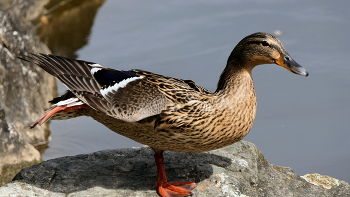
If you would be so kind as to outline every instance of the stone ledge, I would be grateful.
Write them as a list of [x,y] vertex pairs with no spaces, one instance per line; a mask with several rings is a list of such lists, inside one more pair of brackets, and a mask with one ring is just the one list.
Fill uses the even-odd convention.
[[[153,184],[156,178],[156,168],[154,163],[152,150],[146,147],[115,150],[106,150],[93,153],[54,159],[46,161],[34,166],[26,168],[16,175],[13,181],[6,184],[0,188],[0,193],[5,196],[67,196],[71,197],[94,196],[132,196],[136,197],[157,196]],[[322,186],[318,186],[308,182],[295,173],[289,168],[270,164],[252,143],[242,141],[222,149],[203,153],[185,153],[165,152],[165,164],[168,175],[169,182],[186,181],[194,181],[199,185],[193,192],[194,196],[243,196],[280,196],[286,197],[291,196],[350,196],[350,188],[347,182],[341,181],[327,189]]]

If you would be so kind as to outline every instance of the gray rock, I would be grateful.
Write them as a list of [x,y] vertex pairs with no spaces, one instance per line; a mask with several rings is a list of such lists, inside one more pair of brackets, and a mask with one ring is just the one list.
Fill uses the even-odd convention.
[[25,20],[30,21],[36,18],[45,11],[45,10],[44,6],[50,1],[48,0],[1,0],[0,3],[0,10],[4,11],[9,12],[18,17],[23,17]]
[[[350,188],[348,183],[328,177],[327,180],[319,176],[318,181],[313,181],[312,175],[308,175],[309,178],[302,178],[289,168],[277,166],[269,163],[253,144],[248,142],[239,142],[231,146],[218,150],[202,153],[185,153],[165,152],[165,164],[169,182],[188,181],[195,181],[199,185],[193,192],[194,196],[269,196],[287,197],[292,196],[350,196]],[[0,188],[0,196],[67,196],[71,197],[94,196],[136,196],[140,197],[147,196],[157,196],[153,184],[156,178],[156,170],[152,150],[146,147],[115,150],[106,150],[93,153],[68,157],[64,157],[46,161],[34,166],[26,168],[16,175],[13,182],[9,182]]]
[[1,115],[0,122],[1,126],[0,131],[0,185],[7,181],[10,181],[17,172],[24,167],[39,163],[41,159],[40,152],[33,147],[39,144],[45,144],[49,135],[48,125],[34,130],[30,130],[29,125],[37,118],[41,116],[43,111],[49,107],[48,100],[55,96],[56,85],[55,79],[36,66],[25,62],[17,58],[30,52],[35,53],[50,53],[45,45],[41,43],[36,35],[34,27],[28,22],[29,18],[38,15],[38,11],[34,13],[33,10],[39,10],[41,7],[34,7],[44,1],[1,1],[0,6],[0,47],[0,111]]
[[0,107],[0,137],[1,141],[0,144],[0,156],[1,154],[0,161],[0,173],[1,171],[0,180],[0,185],[2,185],[6,182],[11,180],[18,172],[21,169],[28,166],[39,163],[41,159],[40,153],[31,145],[21,137],[14,127],[13,125],[7,123],[5,119],[5,114],[4,110]]
[[34,130],[30,130],[29,125],[37,118],[41,116],[45,108],[49,108],[48,100],[55,96],[52,92],[56,89],[55,79],[46,73],[35,65],[27,63],[17,58],[30,53],[49,53],[48,48],[40,42],[38,37],[36,36],[34,27],[22,17],[15,14],[11,11],[0,11],[0,60],[0,102],[6,114],[6,119],[8,123],[13,123],[19,133],[32,144],[45,141],[48,135],[46,127]]

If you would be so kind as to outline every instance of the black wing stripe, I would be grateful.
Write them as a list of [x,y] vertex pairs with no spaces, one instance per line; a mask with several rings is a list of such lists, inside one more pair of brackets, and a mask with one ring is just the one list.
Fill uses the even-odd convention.
[[71,98],[75,98],[76,96],[69,90],[67,90],[64,94],[51,100],[52,101],[48,101],[50,102],[48,103],[55,104],[61,101],[70,99]]
[[103,87],[107,88],[114,85],[119,83],[124,80],[126,80],[130,78],[137,77],[136,73],[131,71],[113,70],[103,69],[97,70],[99,71],[94,72],[94,77],[99,84]]

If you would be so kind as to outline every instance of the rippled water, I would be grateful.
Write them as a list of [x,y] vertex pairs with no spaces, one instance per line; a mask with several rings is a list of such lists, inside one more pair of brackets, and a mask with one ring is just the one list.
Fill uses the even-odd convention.
[[[319,173],[350,182],[349,164],[350,160],[350,107],[349,50],[350,0],[330,1],[278,1],[274,0],[254,1],[228,1],[223,0],[211,1],[186,1],[182,0],[169,2],[149,1],[106,1],[97,13],[87,44],[76,53],[80,59],[96,62],[107,67],[122,69],[138,68],[169,76],[193,80],[198,84],[210,90],[214,91],[219,76],[233,47],[245,36],[258,31],[271,32],[278,30],[282,32],[280,38],[291,56],[300,64],[308,70],[310,74],[307,78],[295,75],[276,65],[261,65],[254,69],[253,73],[258,99],[258,108],[256,120],[252,130],[244,140],[253,142],[270,162],[277,165],[290,167],[300,175],[308,173]],[[49,149],[43,154],[44,159],[91,152],[100,150],[139,146],[139,144],[116,134],[89,118],[84,117],[65,121],[51,121],[52,139]],[[65,91],[61,84],[59,92]]]

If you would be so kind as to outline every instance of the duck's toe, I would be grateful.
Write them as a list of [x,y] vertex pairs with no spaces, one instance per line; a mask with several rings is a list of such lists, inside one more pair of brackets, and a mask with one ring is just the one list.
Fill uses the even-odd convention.
[[158,194],[163,197],[183,197],[190,196],[192,195],[191,190],[192,190],[197,186],[195,183],[191,182],[179,182],[175,183],[163,183],[162,185],[158,186]]

